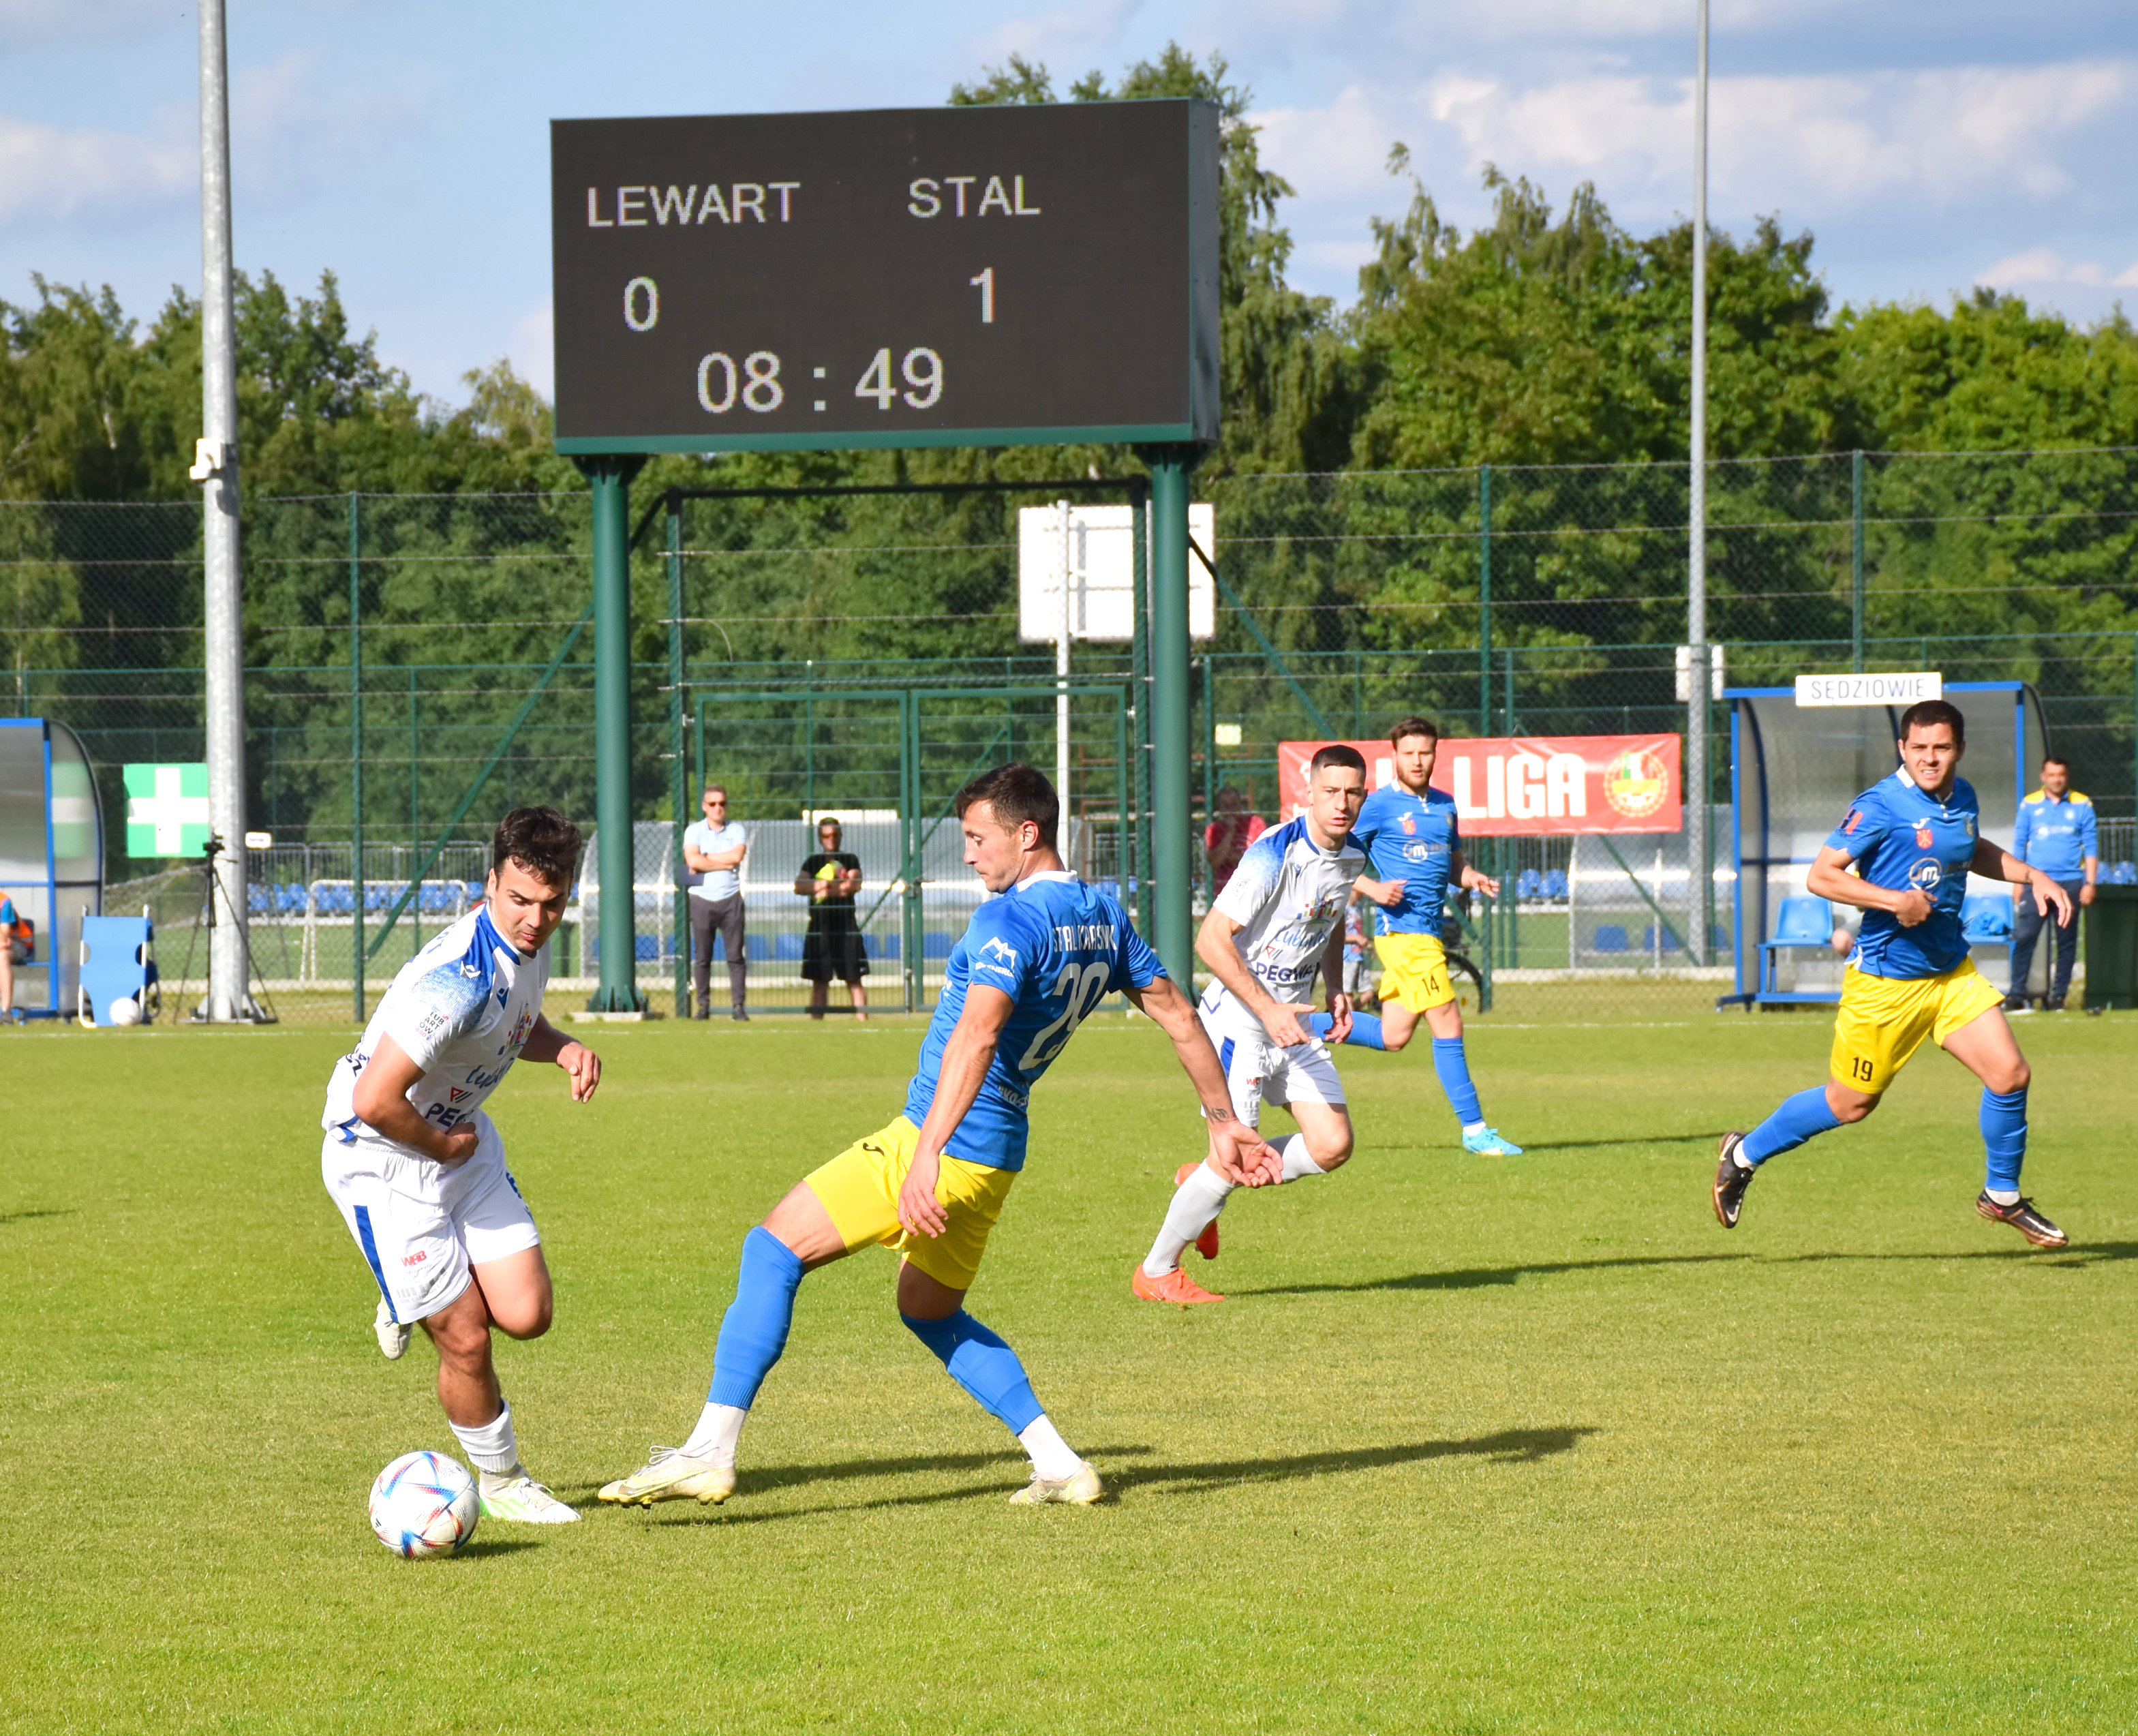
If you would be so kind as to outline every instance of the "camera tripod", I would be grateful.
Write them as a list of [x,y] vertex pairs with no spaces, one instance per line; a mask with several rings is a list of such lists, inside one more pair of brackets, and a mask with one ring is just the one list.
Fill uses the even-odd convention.
[[[172,1002],[173,1012],[184,1004],[195,948],[203,929],[208,934],[211,962],[213,951],[213,933],[219,922],[218,913],[240,931],[245,964],[241,1017],[243,1022],[259,1024],[280,1022],[253,958],[248,929],[216,874],[216,858],[227,848],[219,836],[212,834],[202,848],[202,914],[189,933],[185,961]],[[207,1010],[204,1002],[183,1017],[191,1022],[207,1022]]]

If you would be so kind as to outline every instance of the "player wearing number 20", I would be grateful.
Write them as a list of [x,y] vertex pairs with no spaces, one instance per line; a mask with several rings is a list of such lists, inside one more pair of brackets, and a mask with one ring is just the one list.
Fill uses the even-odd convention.
[[719,1503],[734,1490],[736,1442],[761,1384],[784,1349],[798,1287],[807,1271],[871,1245],[901,1253],[896,1299],[902,1321],[974,1399],[1016,1434],[1032,1460],[1032,1480],[1015,1501],[1089,1504],[1104,1493],[1096,1470],[1069,1448],[1039,1404],[1015,1352],[964,1309],[991,1231],[1026,1157],[1029,1092],[1106,994],[1121,992],[1166,1031],[1209,1119],[1210,1166],[1252,1186],[1273,1178],[1276,1157],[1232,1115],[1223,1072],[1187,997],[1174,987],[1114,898],[1067,872],[1054,846],[1059,803],[1051,784],[1032,768],[1013,763],[979,777],[957,798],[966,856],[989,892],[953,953],[901,1115],[806,1177],[744,1241],[736,1293],[718,1335],[710,1392],[696,1429],[681,1449],[657,1448],[647,1466],[600,1490],[603,1500],[632,1505],[686,1497]]
[[2073,919],[2070,897],[2058,884],[1979,836],[1979,807],[1972,787],[1956,775],[1965,743],[1964,717],[1949,702],[1929,700],[1908,708],[1901,718],[1899,769],[1858,797],[1808,872],[1809,892],[1866,911],[1857,945],[1847,968],[1826,1084],[1789,1097],[1755,1130],[1724,1134],[1711,1202],[1723,1226],[1735,1227],[1751,1178],[1764,1162],[1840,1124],[1865,1119],[1926,1036],[1933,1040],[1983,1080],[1979,1121],[1987,1153],[1986,1184],[1975,1205],[1983,1218],[2011,1225],[2037,1246],[2063,1247],[2067,1237],[2018,1192],[2027,1132],[2026,1103],[2030,1072],[2000,1009],[2002,997],[1972,966],[1960,914],[1969,872],[2028,885],[2063,924]]

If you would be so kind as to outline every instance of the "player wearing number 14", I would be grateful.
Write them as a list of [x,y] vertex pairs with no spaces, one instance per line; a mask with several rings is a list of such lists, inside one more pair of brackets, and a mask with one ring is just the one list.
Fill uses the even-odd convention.
[[603,1501],[633,1505],[680,1498],[719,1503],[732,1492],[740,1431],[762,1382],[784,1349],[798,1285],[807,1271],[872,1245],[901,1254],[896,1300],[902,1321],[969,1394],[1015,1434],[1032,1460],[1032,1480],[1015,1501],[1088,1504],[1103,1494],[1096,1471],[1069,1448],[1041,1407],[1016,1353],[964,1309],[990,1234],[1026,1155],[1029,1093],[1082,1022],[1108,992],[1121,992],[1168,1033],[1209,1119],[1208,1163],[1213,1171],[1253,1186],[1275,1178],[1281,1161],[1233,1114],[1223,1071],[1189,1001],[1169,980],[1115,900],[1065,870],[1055,846],[1058,800],[1045,777],[1018,763],[979,777],[957,798],[966,857],[989,892],[953,953],[901,1115],[809,1174],[744,1241],[735,1298],[718,1334],[710,1391],[696,1429],[681,1449],[657,1448],[646,1466],[599,1490]]

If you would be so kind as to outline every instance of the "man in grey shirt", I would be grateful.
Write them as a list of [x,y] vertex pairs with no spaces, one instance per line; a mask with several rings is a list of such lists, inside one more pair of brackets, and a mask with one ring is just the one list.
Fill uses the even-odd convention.
[[708,784],[701,797],[702,819],[685,829],[684,858],[695,879],[689,890],[696,1018],[710,1017],[710,977],[714,936],[717,931],[723,943],[730,983],[732,1019],[747,1021],[744,910],[739,873],[749,846],[745,828],[727,819],[727,793],[722,786]]

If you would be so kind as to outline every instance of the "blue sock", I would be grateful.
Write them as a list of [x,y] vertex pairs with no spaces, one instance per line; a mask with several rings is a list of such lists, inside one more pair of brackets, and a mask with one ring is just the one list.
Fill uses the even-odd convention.
[[1432,1041],[1434,1069],[1460,1124],[1466,1129],[1481,1122],[1484,1119],[1477,1095],[1468,1070],[1462,1038],[1435,1038]]
[[1043,1414],[1018,1358],[1000,1337],[962,1309],[947,1319],[920,1319],[901,1314],[902,1323],[942,1361],[951,1376],[985,1409],[1018,1435]]
[[[1380,1019],[1377,1016],[1354,1012],[1350,1030],[1345,1044],[1385,1051]],[[1325,1038],[1334,1026],[1333,1017],[1326,1012],[1316,1012],[1302,1022],[1316,1036]]]
[[1766,1120],[1745,1138],[1739,1148],[1739,1154],[1755,1167],[1773,1156],[1794,1148],[1840,1124],[1828,1102],[1824,1086],[1808,1089],[1785,1100]]
[[1985,1088],[1980,1099],[1979,1124],[1986,1150],[1986,1187],[1998,1192],[2018,1192],[2028,1129],[2026,1117],[2027,1087],[2014,1091],[1998,1094]]
[[767,1374],[783,1353],[791,1324],[795,1295],[805,1271],[802,1261],[783,1243],[760,1226],[751,1230],[744,1243],[735,1298],[725,1314],[716,1344],[715,1369],[707,1402],[749,1409]]

